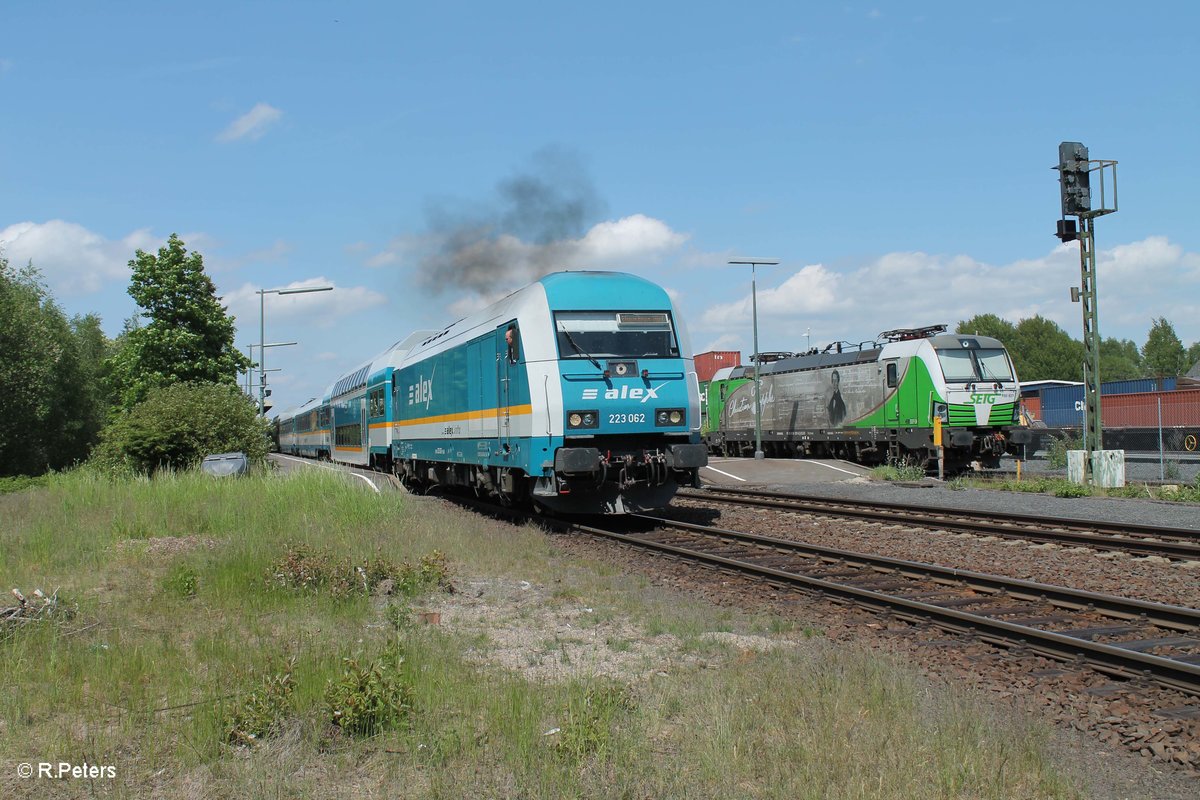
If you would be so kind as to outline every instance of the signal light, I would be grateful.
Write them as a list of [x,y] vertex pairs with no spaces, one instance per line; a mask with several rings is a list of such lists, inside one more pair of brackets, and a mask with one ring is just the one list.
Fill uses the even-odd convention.
[[1057,168],[1060,172],[1060,192],[1063,217],[1086,215],[1091,211],[1090,184],[1090,165],[1087,147],[1078,142],[1061,142],[1059,148],[1059,163]]
[[1077,224],[1075,220],[1061,219],[1057,223],[1057,230],[1055,235],[1064,243],[1078,240]]

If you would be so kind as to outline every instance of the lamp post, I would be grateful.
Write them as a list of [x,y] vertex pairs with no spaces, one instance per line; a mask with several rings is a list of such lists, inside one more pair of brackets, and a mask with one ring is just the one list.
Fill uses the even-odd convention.
[[750,265],[752,269],[752,312],[754,361],[755,411],[755,437],[756,447],[754,455],[754,459],[763,459],[761,427],[761,384],[760,375],[761,365],[759,357],[756,291],[756,264],[771,265],[777,265],[781,262],[776,259],[739,259],[727,261],[732,265]]
[[286,295],[326,291],[333,290],[332,285],[322,287],[288,288],[270,289],[272,290],[261,289],[256,291],[260,296],[260,360],[259,413],[263,415],[265,404],[265,389],[266,385],[265,376],[265,349],[267,345],[265,341],[265,294],[272,294]]

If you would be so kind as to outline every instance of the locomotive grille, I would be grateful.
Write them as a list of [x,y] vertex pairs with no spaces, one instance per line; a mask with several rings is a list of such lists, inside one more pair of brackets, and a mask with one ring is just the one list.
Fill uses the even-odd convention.
[[1006,403],[993,406],[989,419],[988,425],[1007,425],[1014,424],[1016,413],[1016,403]]
[[957,404],[950,404],[948,410],[948,421],[950,426],[972,426],[976,425],[976,416],[975,407],[971,405]]
[[[949,409],[949,426],[977,426],[976,409],[974,405],[960,404],[950,404]],[[986,425],[1010,425],[1014,424],[1016,409],[1016,403],[1003,403],[994,405],[991,409]]]

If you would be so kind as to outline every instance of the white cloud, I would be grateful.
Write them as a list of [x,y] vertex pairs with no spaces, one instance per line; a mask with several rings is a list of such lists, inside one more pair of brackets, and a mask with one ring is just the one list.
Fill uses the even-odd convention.
[[132,259],[137,249],[152,250],[164,242],[145,229],[136,230],[119,240],[110,240],[77,224],[60,220],[51,220],[44,223],[24,222],[13,224],[0,231],[0,246],[11,265],[22,266],[30,262],[41,271],[53,294],[68,296],[94,293],[112,282],[127,282],[129,275],[128,261]]
[[[758,288],[757,293],[757,310],[760,321],[772,317],[783,319],[793,317],[799,313],[824,313],[846,307],[848,300],[838,298],[838,290],[842,279],[839,275],[818,264],[806,266],[793,274],[777,287]],[[731,302],[712,306],[702,314],[702,325],[707,328],[721,330],[744,326],[745,321],[752,318],[753,298],[749,292],[744,296]],[[763,286],[760,275],[759,286]]]
[[658,257],[679,247],[688,239],[687,235],[673,231],[668,225],[660,220],[640,214],[635,214],[615,221],[601,222],[592,227],[577,244],[577,252],[574,262],[580,266],[626,265],[643,259]]
[[270,126],[277,122],[282,116],[282,111],[268,104],[259,102],[250,111],[235,120],[223,131],[217,136],[217,140],[223,142],[230,142],[246,138],[252,140],[256,140],[262,137]]
[[333,280],[321,276],[292,282],[282,286],[274,286],[270,288],[295,289],[334,286],[333,290],[295,294],[268,294],[261,303],[258,291],[261,287],[248,283],[223,294],[223,302],[238,321],[239,330],[250,331],[258,327],[260,311],[264,312],[268,322],[300,321],[318,328],[330,328],[338,319],[386,304],[388,300],[385,295],[367,287],[337,286]]
[[[1070,302],[1069,288],[1079,283],[1079,246],[1061,244],[1042,256],[994,266],[965,255],[946,256],[915,252],[889,253],[859,268],[839,273],[820,265],[807,266],[775,284],[759,272],[758,307],[761,348],[802,350],[806,345],[803,331],[811,326],[813,345],[839,340],[860,341],[888,329],[942,323],[951,325],[979,314],[992,313],[1014,322],[1037,314],[1052,320],[1076,338],[1080,338],[1080,306]],[[1163,316],[1172,322],[1184,344],[1200,340],[1200,253],[1190,253],[1159,235],[1098,252],[1097,259],[1101,335],[1143,341],[1154,317]],[[751,315],[749,291],[734,301],[714,303],[698,316],[697,334],[710,337],[713,345],[748,344]]]

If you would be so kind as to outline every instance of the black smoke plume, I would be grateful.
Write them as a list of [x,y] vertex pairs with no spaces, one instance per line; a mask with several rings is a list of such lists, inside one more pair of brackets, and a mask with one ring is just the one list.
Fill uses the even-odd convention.
[[528,170],[500,182],[496,188],[497,199],[487,207],[465,210],[462,203],[434,202],[427,209],[429,233],[435,249],[420,259],[418,266],[419,281],[437,293],[449,288],[465,288],[486,296],[518,287],[545,274],[562,269],[581,266],[572,262],[582,235],[603,210],[595,190],[577,155],[557,149],[545,149],[533,155]]

